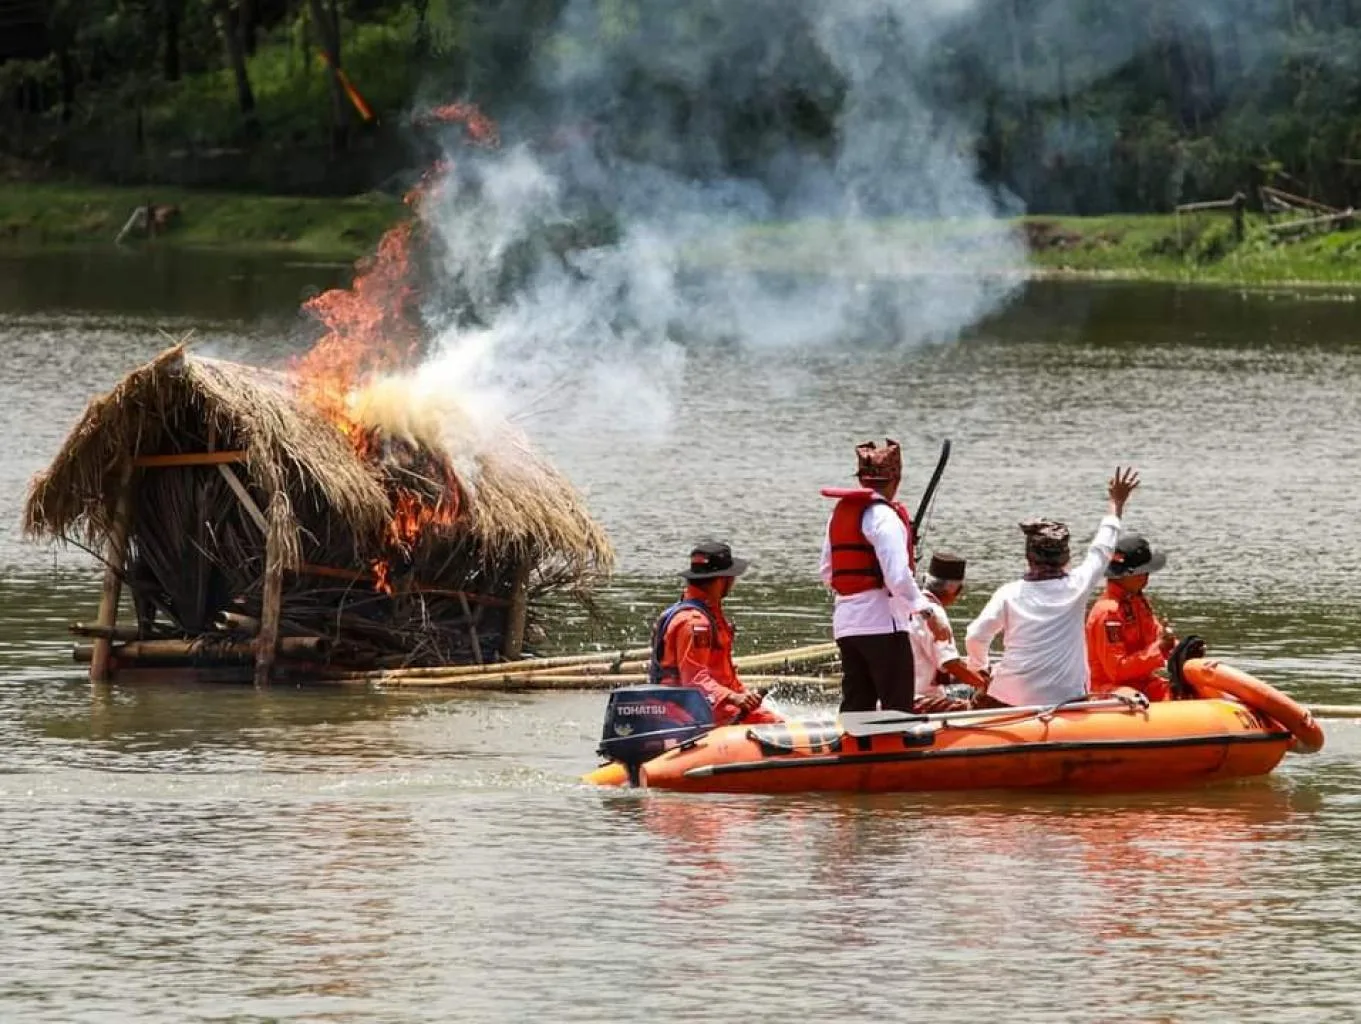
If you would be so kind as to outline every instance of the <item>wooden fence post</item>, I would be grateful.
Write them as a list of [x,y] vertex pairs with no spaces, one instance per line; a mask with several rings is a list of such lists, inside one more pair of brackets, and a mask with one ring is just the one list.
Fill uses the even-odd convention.
[[514,578],[507,615],[502,651],[503,657],[508,661],[518,660],[521,656],[526,626],[528,597],[528,580],[532,566],[528,557],[524,557],[515,567]]
[[256,655],[253,684],[259,689],[269,685],[276,656],[281,608],[281,594],[283,574],[283,505],[276,494],[270,501],[266,534],[265,568],[263,582],[262,606],[259,629],[255,642]]
[[94,640],[89,675],[91,683],[105,683],[110,677],[111,633],[116,623],[131,524],[133,462],[129,459],[122,470],[113,519],[104,550],[105,568],[100,602],[95,625],[109,631],[109,635],[98,637]]

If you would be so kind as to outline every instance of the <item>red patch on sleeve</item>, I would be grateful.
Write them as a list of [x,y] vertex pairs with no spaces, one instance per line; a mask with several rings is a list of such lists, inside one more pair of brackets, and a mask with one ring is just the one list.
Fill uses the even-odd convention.
[[1123,640],[1121,623],[1115,620],[1107,620],[1104,624],[1106,640],[1112,644],[1119,644]]
[[710,649],[713,645],[713,638],[712,631],[707,623],[696,623],[691,628],[691,638],[692,644],[695,648]]

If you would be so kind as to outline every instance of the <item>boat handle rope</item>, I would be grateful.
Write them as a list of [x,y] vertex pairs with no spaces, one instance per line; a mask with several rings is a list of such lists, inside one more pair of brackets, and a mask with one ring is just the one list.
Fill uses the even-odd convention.
[[[1014,725],[1029,720],[1036,719],[1047,724],[1061,711],[1078,709],[1093,695],[1085,694],[1081,697],[1071,698],[1040,710],[1023,713],[1016,716],[1001,716],[997,719],[974,722],[963,722],[958,724],[947,720],[940,723],[941,728],[977,729],[993,727],[999,725]],[[1102,701],[1114,700],[1124,705],[1125,709],[1132,712],[1146,711],[1150,705],[1147,696],[1141,693],[1124,693],[1110,692],[1098,695]]]

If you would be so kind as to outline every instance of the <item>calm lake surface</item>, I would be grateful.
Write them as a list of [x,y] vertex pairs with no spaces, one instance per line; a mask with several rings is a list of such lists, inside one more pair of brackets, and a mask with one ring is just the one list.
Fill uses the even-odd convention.
[[[211,254],[0,256],[0,751],[0,1019],[7,1021],[404,1021],[797,1020],[833,1014],[963,1023],[1006,1008],[1008,1021],[1344,1021],[1360,1010],[1361,725],[1327,722],[1329,747],[1259,783],[1147,798],[950,797],[693,798],[587,791],[574,780],[595,762],[601,695],[452,696],[161,686],[92,691],[71,661],[66,622],[93,617],[99,583],[88,556],[25,544],[17,527],[27,479],[50,460],[88,398],[190,329],[201,352],[272,363],[307,345],[298,301],[349,276],[346,268]],[[1152,595],[1179,629],[1306,700],[1361,704],[1361,316],[1349,295],[1040,283],[957,343],[915,350],[688,352],[679,403],[651,429],[608,428],[609,412],[559,405],[524,422],[583,491],[618,546],[619,574],[603,595],[604,623],[591,627],[577,608],[553,609],[545,651],[635,643],[677,585],[672,574],[696,537],[722,535],[758,563],[733,596],[746,650],[826,638],[828,610],[814,571],[827,505],[817,487],[846,481],[854,442],[886,431],[904,442],[914,497],[947,435],[956,447],[927,540],[969,557],[971,586],[960,622],[1020,566],[1019,519],[1041,513],[1067,519],[1084,538],[1102,513],[1104,480],[1118,461],[1144,471],[1127,520],[1171,553]]]

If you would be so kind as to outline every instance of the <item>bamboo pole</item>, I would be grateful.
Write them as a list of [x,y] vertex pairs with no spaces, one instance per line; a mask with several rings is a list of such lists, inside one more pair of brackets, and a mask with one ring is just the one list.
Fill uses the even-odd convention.
[[[126,559],[132,512],[133,461],[127,461],[122,469],[112,525],[107,538],[104,558],[105,566],[100,602],[95,624],[98,628],[111,631],[115,627]],[[106,682],[110,675],[111,653],[111,640],[108,635],[94,639],[88,677],[92,683]]]
[[[219,638],[210,634],[206,637],[189,639],[175,638],[129,641],[112,648],[112,654],[121,665],[138,663],[150,665],[190,661],[226,663],[255,661],[257,652],[253,642]],[[330,650],[331,641],[324,637],[283,637],[276,643],[276,657],[304,659],[324,658]],[[93,656],[94,645],[77,644],[73,650],[73,658],[78,664],[90,661]]]
[[[478,678],[503,679],[506,675],[563,674],[563,669],[578,669],[577,674],[619,679],[621,673],[646,669],[651,652],[648,647],[612,653],[554,657],[497,666],[435,666],[366,671],[328,673],[326,677],[338,681],[370,681],[392,682],[400,679],[441,678]],[[733,664],[739,669],[788,668],[833,660],[839,654],[835,643],[824,643],[735,658]]]
[[242,632],[251,635],[257,635],[260,628],[260,619],[240,613],[222,610],[217,613],[215,621],[219,627],[236,632]]
[[[424,676],[461,677],[505,674],[505,666],[485,665],[445,665],[348,672],[344,671],[327,673],[328,678],[339,681],[361,681],[395,677],[420,678]],[[649,654],[648,647],[611,652],[603,652],[581,655],[569,655],[518,661],[514,666],[515,674],[531,674],[564,670],[586,665],[617,662],[623,664]]]
[[269,685],[276,654],[281,608],[281,596],[283,572],[283,505],[280,495],[276,493],[271,498],[269,510],[269,528],[266,532],[266,557],[259,633],[254,642],[256,655],[254,677],[254,685],[260,689]]
[[779,666],[791,667],[795,665],[806,665],[829,660],[839,656],[839,649],[835,642],[828,642],[761,654],[750,655],[734,659],[734,665],[740,669],[769,668]]
[[1347,719],[1356,718],[1361,719],[1361,705],[1340,705],[1320,704],[1318,705],[1309,705],[1308,709],[1315,718]]
[[515,661],[521,658],[527,617],[528,603],[528,579],[532,567],[527,555],[523,555],[516,565],[503,641],[502,656],[508,661]]
[[133,463],[137,468],[168,468],[192,466],[217,465],[242,462],[246,461],[247,453],[243,450],[190,453],[178,453],[144,456],[136,458]]
[[268,526],[266,518],[236,473],[227,465],[220,463],[216,467],[242,506],[251,518],[257,525],[263,534],[268,534]]
[[468,623],[468,628],[470,647],[474,660],[479,667],[485,664],[479,635],[477,629],[477,622],[466,596],[460,592],[458,596],[461,610]]
[[104,627],[77,622],[68,625],[68,630],[72,635],[87,638],[101,638],[119,642],[138,640],[140,631],[137,627],[119,626]]
[[[494,678],[442,677],[401,678],[389,680],[370,679],[302,677],[302,681],[325,686],[352,687],[375,687],[406,689],[440,689],[452,692],[585,692],[609,690],[619,686],[643,684],[648,681],[647,675],[603,676],[555,675],[543,673],[518,674],[507,673]],[[748,687],[771,688],[783,685],[812,685],[829,687],[837,682],[833,677],[804,676],[748,676],[743,681]]]

